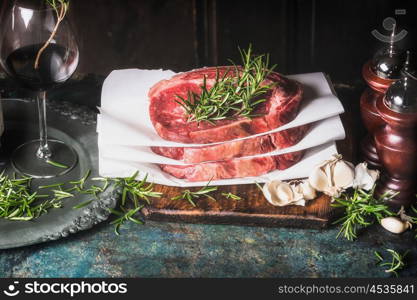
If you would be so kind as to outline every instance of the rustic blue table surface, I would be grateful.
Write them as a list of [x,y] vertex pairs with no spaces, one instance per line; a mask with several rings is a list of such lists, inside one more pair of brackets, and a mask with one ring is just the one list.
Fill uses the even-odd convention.
[[[401,252],[411,250],[406,259],[407,267],[399,276],[417,276],[417,242],[412,231],[399,235],[390,234],[379,226],[373,226],[362,233],[357,241],[351,242],[341,239],[336,239],[338,228],[318,230],[232,226],[228,225],[204,225],[148,222],[144,225],[128,224],[122,227],[120,237],[114,234],[113,226],[107,221],[87,231],[78,233],[57,241],[21,248],[0,251],[0,277],[7,277],[390,277],[382,268],[377,266],[374,251],[379,251],[385,254],[384,249],[393,249]],[[98,103],[101,82],[94,78],[84,78],[84,86],[69,84],[66,91],[60,93],[60,98],[93,106]],[[10,86],[0,80],[0,87],[5,95]],[[355,115],[357,108],[348,107]],[[84,93],[90,93],[86,99]]]
[[200,225],[148,222],[144,225],[128,224],[121,230],[121,236],[114,235],[112,224],[104,223],[88,231],[79,233],[58,241],[17,249],[3,250],[0,255],[0,274],[4,277],[188,277],[383,277],[390,276],[376,265],[373,251],[382,251],[387,248],[403,251],[413,249],[407,258],[408,266],[400,275],[405,276],[417,276],[417,255],[416,244],[411,232],[401,236],[391,234],[376,226],[362,234],[358,241],[352,242],[335,238],[337,229],[319,230],[247,227],[224,225]]

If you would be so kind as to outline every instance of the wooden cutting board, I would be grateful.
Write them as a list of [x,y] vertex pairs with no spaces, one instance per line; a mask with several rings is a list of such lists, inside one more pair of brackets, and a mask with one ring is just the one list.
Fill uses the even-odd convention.
[[[164,195],[160,198],[154,198],[151,205],[141,211],[148,220],[194,223],[225,224],[247,225],[275,227],[318,228],[323,228],[331,224],[338,215],[338,210],[330,206],[330,198],[325,195],[321,195],[316,199],[307,202],[306,206],[295,206],[277,207],[268,203],[260,190],[255,184],[247,185],[219,186],[217,191],[210,193],[217,201],[211,200],[205,197],[195,200],[196,208],[185,200],[171,200],[171,198],[180,194],[185,188],[156,185],[154,189]],[[351,115],[348,110],[341,118],[346,131],[346,139],[337,143],[338,150],[346,160],[354,161],[356,145],[354,135],[347,129],[353,128]],[[222,193],[230,192],[238,196],[243,200],[227,199]],[[190,188],[194,192],[200,188]]]
[[[255,184],[247,185],[221,186],[217,191],[210,194],[217,200],[215,201],[206,197],[195,200],[196,208],[185,199],[177,200],[171,200],[171,198],[181,193],[185,189],[158,185],[155,188],[156,191],[163,193],[163,197],[152,200],[152,205],[143,209],[142,212],[147,219],[158,221],[165,221],[195,223],[226,224],[246,225],[300,227],[301,228],[322,228],[327,226],[331,221],[335,211],[330,205],[330,197],[322,195],[316,199],[308,202],[305,207],[297,206],[276,207],[268,203],[259,189]],[[230,192],[242,198],[241,200],[228,199],[220,194]],[[198,190],[198,188],[193,188],[190,190]]]

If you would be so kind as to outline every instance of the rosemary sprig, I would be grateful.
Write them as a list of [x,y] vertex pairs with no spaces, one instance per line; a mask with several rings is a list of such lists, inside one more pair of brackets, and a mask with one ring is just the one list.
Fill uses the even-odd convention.
[[394,250],[390,249],[386,249],[387,252],[391,255],[391,259],[389,261],[385,261],[381,254],[376,251],[374,253],[378,260],[378,266],[385,267],[385,266],[389,267],[384,271],[387,273],[393,273],[397,278],[398,276],[397,270],[398,271],[404,268],[406,264],[405,264],[404,260],[406,256],[409,252],[409,250],[408,250],[402,254],[401,254]]
[[34,65],[35,70],[39,68],[39,61],[42,54],[48,46],[53,40],[56,34],[60,24],[64,19],[69,7],[69,0],[46,0],[47,4],[51,6],[55,11],[57,18],[57,20],[49,38],[48,39],[40,49],[37,54]]
[[359,229],[371,225],[376,220],[380,221],[383,217],[395,215],[389,210],[388,206],[383,203],[386,200],[393,198],[396,195],[392,193],[386,193],[377,199],[373,196],[375,187],[368,192],[360,189],[354,189],[352,196],[344,192],[339,198],[334,198],[335,202],[331,206],[344,208],[346,214],[341,218],[337,220],[332,224],[343,224],[337,236],[343,235],[346,239],[351,241],[357,238],[357,233]]
[[14,176],[11,178],[3,173],[0,173],[0,218],[11,220],[27,221],[36,218],[45,213],[52,208],[57,208],[62,206],[62,204],[59,200],[54,198],[45,200],[39,203],[39,199],[49,197],[46,195],[40,195],[36,192],[30,192],[30,183],[33,178],[27,177],[17,178]]
[[133,209],[126,209],[123,207],[121,207],[122,212],[113,209],[109,209],[111,213],[112,213],[118,216],[118,218],[112,221],[111,224],[115,225],[114,230],[117,235],[121,235],[119,230],[122,224],[123,225],[126,221],[130,221],[140,225],[144,224],[143,223],[142,221],[138,219],[133,217],[136,213],[140,211],[144,206],[145,205],[141,205]]
[[74,194],[61,190],[52,190],[54,198],[54,199],[58,200],[62,200],[67,198],[71,198],[74,197]]
[[84,187],[87,180],[91,174],[91,170],[87,170],[85,174],[78,180],[76,181],[70,181],[69,183],[73,185],[73,186],[70,190],[66,190],[68,191],[75,190],[79,192],[84,190]]
[[138,181],[135,179],[138,174],[137,170],[131,177],[125,178],[119,178],[115,179],[116,186],[122,187],[122,198],[121,203],[123,207],[126,204],[126,200],[129,199],[133,202],[135,208],[139,207],[138,201],[143,200],[150,204],[150,198],[157,198],[161,197],[162,193],[153,191],[154,184],[152,183],[147,184],[147,179],[148,175],[146,174],[142,181]]
[[108,181],[113,181],[115,185],[122,189],[122,197],[121,202],[118,208],[120,210],[109,209],[109,211],[119,217],[110,223],[115,225],[115,232],[118,236],[120,234],[119,229],[126,221],[131,221],[137,224],[142,224],[144,223],[133,216],[144,207],[143,200],[148,204],[152,203],[150,198],[158,198],[162,196],[162,193],[153,191],[154,185],[153,183],[147,183],[147,173],[142,180],[138,181],[136,179],[139,172],[137,171],[131,176],[126,178],[106,179],[101,179],[95,178],[95,180],[103,180],[105,183],[103,188],[108,186]]
[[222,193],[221,195],[227,198],[228,199],[232,199],[238,201],[243,199],[241,197],[230,192],[228,193]]
[[261,192],[263,193],[263,189],[261,185],[257,182],[255,181],[254,183]]
[[212,200],[216,201],[214,197],[210,196],[209,193],[210,193],[217,190],[219,188],[215,187],[210,187],[210,181],[209,181],[206,186],[203,187],[197,191],[194,192],[188,189],[185,190],[179,195],[173,197],[170,199],[174,201],[179,200],[185,200],[189,202],[192,206],[196,207],[196,203],[194,201],[195,199],[199,199],[202,195]]
[[208,87],[206,75],[203,79],[201,90],[199,94],[189,91],[186,98],[176,95],[179,100],[175,101],[184,108],[188,117],[188,122],[197,122],[206,121],[212,123],[219,120],[232,119],[239,117],[244,117],[251,118],[256,116],[253,112],[258,104],[267,101],[264,97],[267,92],[274,84],[264,84],[265,80],[276,66],[269,67],[269,55],[261,55],[255,56],[252,52],[251,44],[247,50],[239,49],[243,66],[238,66],[231,61],[233,66],[225,71],[222,76],[217,69],[214,85],[210,88]]
[[53,161],[49,159],[45,161],[47,162],[45,163],[47,163],[53,166],[60,168],[66,169],[70,168],[68,166],[58,162]]
[[79,209],[89,205],[91,203],[92,203],[94,199],[90,199],[90,200],[85,201],[77,205],[73,206],[73,209]]

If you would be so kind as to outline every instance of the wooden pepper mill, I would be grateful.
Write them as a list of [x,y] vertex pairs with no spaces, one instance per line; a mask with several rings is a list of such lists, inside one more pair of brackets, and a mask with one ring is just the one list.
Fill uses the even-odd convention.
[[367,62],[362,69],[362,75],[364,79],[369,87],[362,93],[360,100],[360,106],[362,119],[369,134],[361,141],[361,151],[363,160],[366,161],[371,168],[380,169],[382,168],[376,149],[374,139],[374,133],[385,124],[377,111],[376,106],[377,100],[383,97],[387,89],[395,82],[401,78],[401,70],[404,64],[405,58],[404,53],[396,48],[394,39],[395,33],[395,25],[392,32],[389,46],[383,48],[374,55],[373,59]]
[[383,167],[381,179],[377,187],[377,193],[380,194],[390,190],[399,193],[389,203],[397,207],[403,206],[408,207],[416,202],[417,182],[417,80],[416,73],[410,70],[410,55],[407,51],[407,59],[403,70],[401,79],[390,86],[384,97],[379,97],[376,102],[376,109],[385,125],[376,130],[374,138],[378,156]]

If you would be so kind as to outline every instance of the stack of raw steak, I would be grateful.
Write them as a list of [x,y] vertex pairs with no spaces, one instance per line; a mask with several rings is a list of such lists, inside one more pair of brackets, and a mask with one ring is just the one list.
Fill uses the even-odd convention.
[[217,71],[222,75],[231,69],[225,67],[204,68],[176,75],[170,79],[161,81],[154,85],[149,91],[150,105],[150,118],[158,134],[164,139],[177,142],[186,143],[211,144],[206,146],[196,147],[154,147],[150,148],[157,154],[185,162],[188,165],[160,165],[161,169],[174,176],[189,181],[204,181],[243,177],[259,176],[277,169],[282,170],[291,166],[300,161],[303,155],[303,151],[274,156],[250,157],[258,154],[262,154],[294,145],[302,139],[308,130],[308,125],[245,139],[237,139],[271,131],[294,119],[297,114],[302,99],[303,91],[302,86],[297,82],[286,78],[277,73],[271,73],[264,84],[276,83],[266,95],[266,101],[258,105],[253,113],[260,116],[251,119],[243,117],[232,120],[221,120],[214,123],[206,122],[188,122],[185,110],[178,102],[178,96],[186,98],[189,91],[199,94],[205,76],[208,89],[214,84]]

